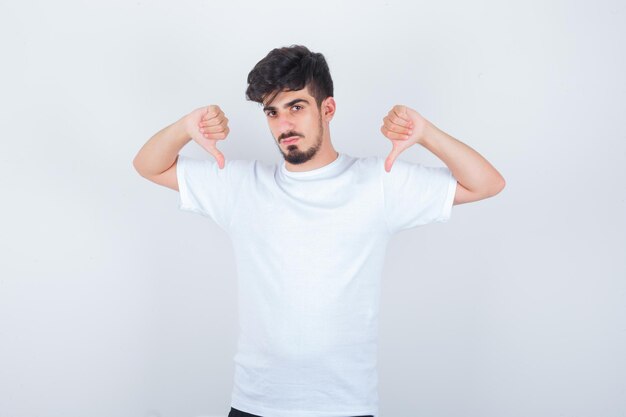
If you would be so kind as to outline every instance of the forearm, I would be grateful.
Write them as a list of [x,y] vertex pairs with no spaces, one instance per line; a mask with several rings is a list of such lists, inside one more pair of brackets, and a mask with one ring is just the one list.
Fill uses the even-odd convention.
[[179,120],[159,131],[148,140],[139,151],[133,161],[134,168],[143,176],[157,175],[164,172],[173,165],[180,151],[191,139],[185,128],[185,116]]
[[504,179],[501,175],[483,156],[467,145],[456,139],[439,129],[431,123],[427,122],[422,140],[419,143],[421,144],[445,163],[459,183],[468,190],[485,196],[497,194],[503,188],[505,183]]

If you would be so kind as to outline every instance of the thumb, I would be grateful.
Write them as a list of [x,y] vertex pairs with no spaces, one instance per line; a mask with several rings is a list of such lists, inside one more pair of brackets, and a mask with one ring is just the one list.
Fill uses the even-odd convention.
[[223,169],[225,165],[225,158],[222,152],[220,151],[215,147],[211,153],[211,151],[209,152],[213,155],[217,162],[220,169]]
[[391,151],[387,157],[385,161],[385,170],[390,173],[393,164],[395,161],[397,157],[402,151],[395,143],[396,142],[391,142],[393,143],[393,147]]
[[225,158],[222,152],[213,144],[213,145],[202,143],[201,142],[202,147],[214,157],[217,162],[220,169],[223,169],[225,165]]

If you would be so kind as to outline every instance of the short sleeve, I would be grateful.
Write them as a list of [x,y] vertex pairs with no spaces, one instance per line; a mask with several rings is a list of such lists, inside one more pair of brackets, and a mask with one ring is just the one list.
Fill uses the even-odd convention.
[[210,218],[224,230],[228,230],[238,191],[242,182],[253,169],[254,161],[238,160],[226,160],[224,168],[220,169],[216,161],[207,159],[197,159],[179,155],[176,169],[179,192],[179,209],[194,212]]
[[435,222],[445,222],[450,218],[456,189],[457,182],[448,167],[429,167],[396,159],[390,172],[384,171],[384,159],[382,159],[382,183],[384,199],[385,215],[390,232],[394,233],[403,230]]

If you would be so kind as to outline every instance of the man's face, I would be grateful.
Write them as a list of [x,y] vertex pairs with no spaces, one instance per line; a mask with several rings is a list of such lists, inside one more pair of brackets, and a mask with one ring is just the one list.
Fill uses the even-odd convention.
[[322,122],[322,118],[314,97],[310,96],[306,87],[304,89],[295,91],[282,91],[275,97],[271,103],[264,103],[264,110],[272,134],[281,153],[286,161],[292,164],[300,164],[308,161],[313,158],[320,148],[323,141],[324,126]]

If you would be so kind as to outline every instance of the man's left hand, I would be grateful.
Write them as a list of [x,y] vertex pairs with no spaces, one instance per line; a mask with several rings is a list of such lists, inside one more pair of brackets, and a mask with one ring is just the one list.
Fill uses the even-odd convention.
[[395,105],[383,119],[383,126],[380,128],[383,135],[392,141],[393,148],[385,161],[385,170],[389,173],[395,160],[399,154],[416,143],[422,143],[425,131],[428,121],[414,110],[403,105]]

